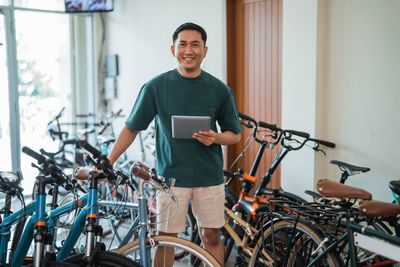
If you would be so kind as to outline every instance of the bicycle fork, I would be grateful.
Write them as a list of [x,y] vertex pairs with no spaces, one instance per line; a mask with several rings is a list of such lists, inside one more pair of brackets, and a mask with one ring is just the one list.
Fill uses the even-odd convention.
[[45,221],[46,216],[45,211],[46,205],[46,201],[45,186],[53,181],[51,178],[47,178],[43,176],[38,176],[38,186],[36,206],[36,216],[34,228],[35,232],[34,236],[35,246],[35,253],[34,258],[33,267],[40,267],[44,257],[44,253],[52,251],[52,235],[49,233],[47,225]]
[[140,218],[139,222],[140,226],[139,235],[140,259],[140,264],[145,267],[149,267],[151,266],[150,255],[150,248],[146,246],[147,225],[148,221],[147,200],[146,195],[145,197],[144,186],[145,182],[143,179],[139,179],[139,192],[138,196],[139,208],[139,214]]

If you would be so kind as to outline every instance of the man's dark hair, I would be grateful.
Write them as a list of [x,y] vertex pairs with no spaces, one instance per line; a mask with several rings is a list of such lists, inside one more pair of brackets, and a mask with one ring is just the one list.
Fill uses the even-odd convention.
[[172,36],[173,44],[174,44],[178,37],[178,35],[181,31],[188,30],[193,30],[198,31],[201,35],[201,37],[204,42],[204,44],[206,44],[207,38],[207,34],[205,30],[200,26],[196,24],[189,22],[181,25],[176,29]]

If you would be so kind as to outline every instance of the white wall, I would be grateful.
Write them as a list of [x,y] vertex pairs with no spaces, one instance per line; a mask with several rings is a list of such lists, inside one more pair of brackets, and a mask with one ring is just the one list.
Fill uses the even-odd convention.
[[[298,194],[310,185],[310,176],[315,169],[315,179],[324,178],[338,180],[339,172],[337,167],[329,164],[332,159],[341,160],[355,165],[371,167],[371,172],[349,178],[348,184],[361,187],[370,191],[376,199],[391,201],[391,196],[388,186],[388,181],[400,178],[400,168],[398,162],[400,158],[400,139],[398,135],[399,130],[400,100],[400,30],[399,26],[400,10],[400,1],[392,0],[284,0],[283,29],[283,116],[282,120],[284,127],[308,130],[312,133],[312,128],[315,127],[315,136],[336,143],[337,147],[327,151],[328,155],[324,157],[321,153],[317,153],[315,167],[310,167],[313,157],[309,155],[303,157],[297,153],[292,155],[293,158],[282,163],[282,186]],[[306,165],[299,166],[302,161],[308,161]],[[317,19],[318,28],[314,27]]]
[[399,136],[400,126],[400,87],[400,1],[394,0],[330,0],[324,2],[319,15],[324,17],[321,25],[321,30],[326,36],[320,56],[324,58],[319,67],[325,73],[320,73],[322,81],[318,90],[320,94],[318,99],[325,104],[317,108],[318,124],[315,131],[325,138],[334,141],[337,146],[325,160],[319,157],[318,162],[326,162],[316,165],[316,176],[334,179],[338,178],[338,169],[333,166],[328,166],[327,162],[332,159],[342,160],[352,164],[370,167],[371,172],[349,178],[349,184],[361,187],[370,191],[374,198],[388,201],[392,199],[388,184],[389,180],[400,179],[400,166],[398,162],[400,158],[400,140]]
[[[316,58],[317,0],[284,0],[283,5],[282,70],[282,128],[308,132],[312,136],[314,136],[315,122],[316,69]],[[302,195],[306,189],[312,189],[314,184],[314,154],[312,149],[305,148],[300,150],[289,152],[281,164],[281,186],[287,191]]]
[[[114,11],[106,15],[107,53],[118,54],[120,74],[118,78],[118,98],[112,102],[112,110],[123,108],[124,114],[129,115],[132,106],[142,85],[156,75],[174,68],[176,65],[170,51],[170,47],[172,43],[172,34],[179,25],[186,22],[194,22],[204,27],[208,35],[207,46],[209,47],[207,56],[203,62],[203,69],[224,81],[226,76],[226,29],[225,0],[206,0],[200,1],[188,0],[184,1],[178,0],[117,0]],[[137,147],[133,146],[129,152],[133,155],[137,155]]]

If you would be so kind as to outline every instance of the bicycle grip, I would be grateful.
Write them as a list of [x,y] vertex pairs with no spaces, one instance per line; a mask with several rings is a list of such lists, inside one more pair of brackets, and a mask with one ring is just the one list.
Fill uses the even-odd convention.
[[310,134],[305,132],[303,132],[292,130],[287,130],[286,132],[290,133],[294,135],[296,135],[301,137],[306,138],[308,139],[310,136]]
[[146,171],[150,170],[150,168],[141,162],[137,161],[136,164],[142,169]]
[[257,122],[252,118],[239,112],[238,113],[239,118],[241,118],[241,119],[253,122],[255,124],[257,124]]
[[151,175],[147,172],[143,170],[139,167],[137,166],[133,166],[131,169],[131,174],[138,177],[143,179],[145,180],[149,180],[151,177]]
[[83,181],[88,179],[91,171],[93,171],[94,170],[90,167],[77,167],[74,171],[74,177],[78,179]]
[[273,131],[274,131],[279,129],[277,125],[275,124],[269,124],[262,121],[258,121],[257,124],[260,127],[267,128]]
[[318,139],[314,139],[310,138],[310,140],[318,143],[323,145],[327,147],[334,148],[335,148],[335,143],[331,143],[331,142]]
[[22,153],[23,152],[28,155],[34,158],[38,161],[39,164],[41,164],[46,161],[46,158],[33,150],[28,147],[24,146],[22,149]]
[[94,158],[97,158],[101,156],[102,155],[100,151],[92,146],[86,141],[80,141],[79,144],[81,146],[86,150],[92,154]]

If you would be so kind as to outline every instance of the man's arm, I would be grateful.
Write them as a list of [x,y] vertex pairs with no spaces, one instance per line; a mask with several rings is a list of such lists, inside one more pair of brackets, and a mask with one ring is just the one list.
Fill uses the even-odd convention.
[[138,132],[139,131],[133,130],[132,130],[126,126],[122,129],[122,130],[113,146],[108,158],[112,164],[121,156],[132,143],[135,139]]
[[200,142],[207,146],[209,146],[215,143],[215,144],[224,145],[229,145],[234,144],[240,141],[241,135],[240,133],[235,133],[231,131],[225,131],[221,133],[217,133],[212,130],[208,130],[210,131],[200,131],[193,134],[193,138],[197,139]]

